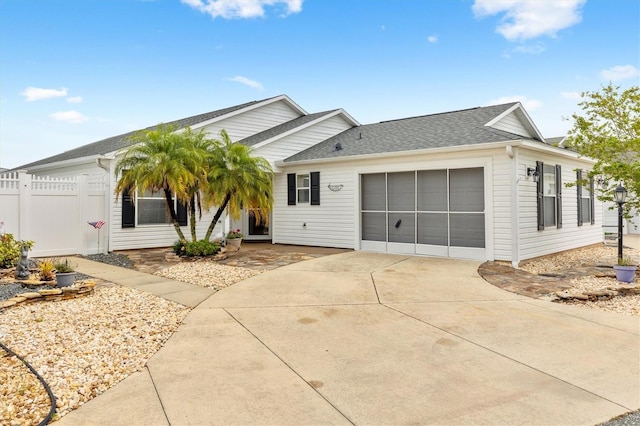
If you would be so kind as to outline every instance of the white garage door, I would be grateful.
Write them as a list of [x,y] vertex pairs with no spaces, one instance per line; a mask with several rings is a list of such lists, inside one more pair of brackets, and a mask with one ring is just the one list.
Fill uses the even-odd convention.
[[474,168],[429,170],[404,172],[361,174],[361,248],[365,250],[381,251],[392,253],[419,254],[477,259],[485,259],[485,221],[484,168]]

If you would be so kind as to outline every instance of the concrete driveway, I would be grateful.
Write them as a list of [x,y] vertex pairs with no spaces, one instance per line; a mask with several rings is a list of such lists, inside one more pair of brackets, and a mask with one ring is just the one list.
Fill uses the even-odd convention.
[[166,345],[150,360],[146,371],[137,373],[61,420],[60,424],[195,425],[224,424],[314,425],[319,424],[428,424],[449,425],[472,424],[595,424],[640,407],[640,323],[638,318],[551,303],[505,292],[485,282],[476,272],[479,262],[351,252],[298,263],[261,274],[214,294],[196,307]]

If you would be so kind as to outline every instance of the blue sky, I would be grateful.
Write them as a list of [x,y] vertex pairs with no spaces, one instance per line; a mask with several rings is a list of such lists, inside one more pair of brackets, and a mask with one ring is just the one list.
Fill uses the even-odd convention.
[[634,0],[150,0],[0,0],[0,167],[12,168],[98,140],[140,128],[275,95],[287,94],[309,113],[342,107],[362,124],[520,100],[545,138],[563,135],[572,123],[563,119],[578,111],[579,92],[596,90],[610,81],[624,89],[640,83],[640,2]]

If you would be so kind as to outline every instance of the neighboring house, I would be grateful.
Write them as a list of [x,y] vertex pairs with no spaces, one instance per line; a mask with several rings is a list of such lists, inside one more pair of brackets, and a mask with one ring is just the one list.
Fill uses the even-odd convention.
[[[248,239],[266,239],[277,243],[350,248],[359,250],[519,262],[532,257],[602,242],[602,209],[589,187],[564,187],[591,168],[594,163],[568,150],[550,145],[542,136],[519,102],[362,125],[341,109],[309,114],[287,97],[283,95],[171,122],[178,128],[190,126],[195,130],[204,129],[214,137],[224,128],[233,140],[251,146],[255,155],[268,159],[274,166],[274,207],[269,225],[256,226],[250,214],[244,213],[240,221],[222,220],[217,233],[230,228],[240,228]],[[108,250],[170,246],[176,238],[173,228],[165,223],[163,202],[159,195],[144,194],[135,198],[134,203],[114,198],[110,189],[105,215],[108,225]],[[117,179],[113,172],[119,150],[129,145],[129,133],[100,141],[21,167],[36,175],[63,176],[108,173],[111,190]],[[197,227],[202,236],[213,214],[207,213]]]

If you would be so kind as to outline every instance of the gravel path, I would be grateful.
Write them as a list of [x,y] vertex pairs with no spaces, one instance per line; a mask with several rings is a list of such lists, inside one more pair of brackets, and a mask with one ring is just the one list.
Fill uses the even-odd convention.
[[[56,418],[61,417],[108,389],[134,372],[143,368],[149,358],[158,351],[180,324],[189,311],[186,307],[151,295],[108,283],[99,283],[93,295],[77,299],[17,306],[0,312],[0,341],[27,360],[47,380],[58,400]],[[39,423],[49,410],[48,399],[40,384],[19,361],[0,352],[0,425],[30,425]],[[165,277],[192,283],[218,290],[265,271],[224,265],[210,261],[182,262],[155,274]],[[577,250],[532,261],[521,267],[532,272],[552,272],[615,255],[615,249],[608,247],[597,247],[581,251]],[[588,309],[608,309],[627,314],[640,315],[640,300],[613,298],[615,308],[596,302],[580,304]],[[116,254],[89,257],[93,260],[131,268],[135,265],[125,256]],[[586,279],[575,281],[576,287],[609,285],[600,279]],[[630,425],[639,418],[637,414],[614,420],[610,425]],[[624,254],[640,258],[640,253],[628,251]]]

